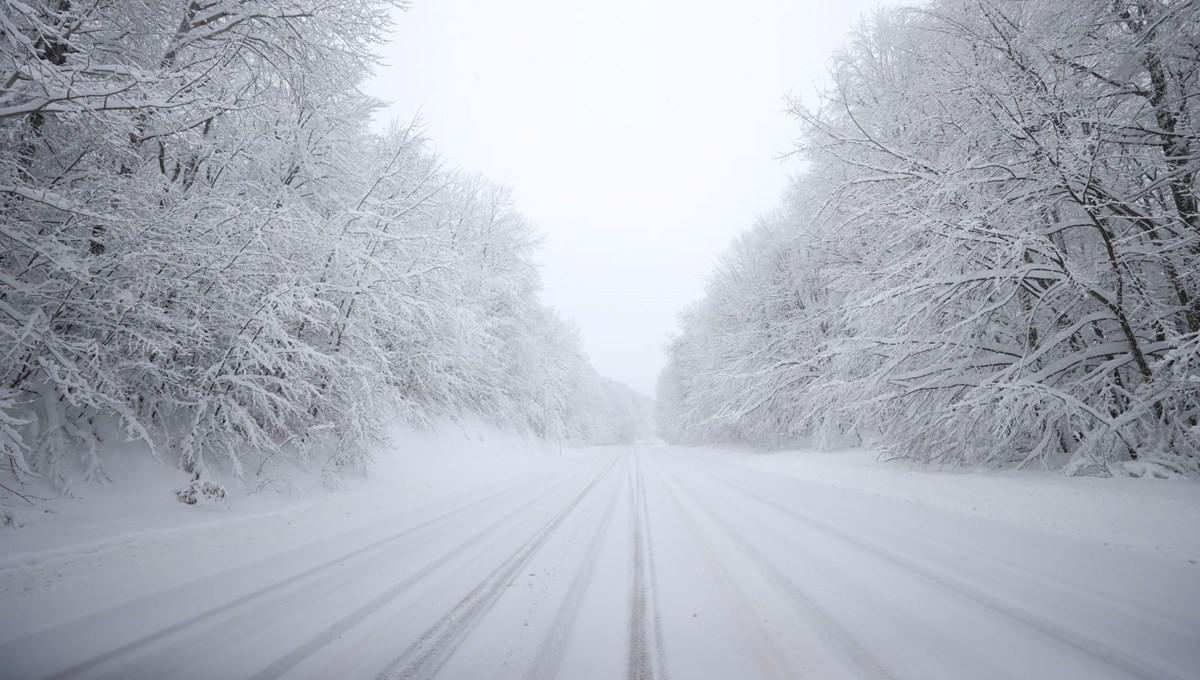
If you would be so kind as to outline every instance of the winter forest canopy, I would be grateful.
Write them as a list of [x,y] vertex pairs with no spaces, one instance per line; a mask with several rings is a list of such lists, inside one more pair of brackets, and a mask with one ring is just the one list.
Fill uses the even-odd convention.
[[799,150],[809,165],[775,213],[764,217],[731,246],[710,279],[705,298],[686,312],[658,390],[659,425],[673,442],[740,442],[771,447],[814,435],[827,441],[877,441],[889,454],[919,461],[1055,466],[1070,472],[1101,470],[1135,459],[1193,476],[1200,474],[1200,223],[1196,180],[1200,163],[1200,6],[1187,0],[937,0],[916,7],[885,10],[870,16],[831,60],[832,84],[812,107],[795,102],[791,110],[801,127]]
[[[653,429],[649,400],[593,371],[573,327],[538,300],[537,232],[517,211],[506,188],[445,166],[415,125],[396,124],[383,135],[369,128],[377,103],[360,92],[399,0],[0,0],[0,473],[7,479],[100,480],[112,443],[132,440],[195,476],[253,474],[266,461],[290,461],[336,471],[365,468],[390,421],[421,424],[473,415],[544,438],[581,443],[630,443]],[[806,167],[781,204],[729,247],[702,299],[685,313],[658,388],[658,427],[670,442],[781,445],[811,436],[830,442],[876,442],[891,454],[924,462],[1046,465],[1080,473],[1139,460],[1185,475],[1200,476],[1200,118],[1200,8],[1190,0],[938,0],[870,15],[830,62],[832,83],[815,104],[792,103]]]
[[583,355],[575,329],[538,301],[537,232],[516,212],[507,190],[476,176],[446,169],[413,125],[397,125],[381,136],[368,128],[376,103],[359,92],[397,2],[369,0],[11,0],[0,8],[0,140],[0,471],[19,482],[32,476],[68,485],[75,476],[102,478],[106,443],[139,440],[153,455],[175,461],[198,479],[215,469],[241,476],[268,459],[314,463],[330,472],[365,466],[384,426],[398,417],[415,424],[472,414],[549,439],[594,443],[631,442],[651,430],[649,401],[597,376]]

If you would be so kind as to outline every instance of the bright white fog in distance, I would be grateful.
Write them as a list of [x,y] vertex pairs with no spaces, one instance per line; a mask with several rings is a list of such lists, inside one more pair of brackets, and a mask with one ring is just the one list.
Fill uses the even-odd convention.
[[542,253],[545,301],[579,324],[586,352],[599,372],[651,396],[665,356],[660,352],[682,308],[699,297],[716,256],[756,215],[773,209],[798,161],[785,158],[797,130],[783,98],[790,92],[810,103],[827,78],[826,61],[863,14],[879,4],[872,0],[831,3],[794,0],[619,0],[600,4],[557,0],[414,0],[407,12],[397,12],[391,41],[380,50],[384,60],[367,92],[391,103],[378,122],[419,117],[449,166],[478,172],[513,189],[518,208],[546,234]]

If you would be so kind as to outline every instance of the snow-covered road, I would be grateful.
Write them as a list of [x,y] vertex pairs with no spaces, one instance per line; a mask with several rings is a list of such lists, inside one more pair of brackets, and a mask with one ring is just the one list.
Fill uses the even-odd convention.
[[753,678],[1009,678],[1200,678],[1200,567],[857,491],[774,474],[673,448],[609,449],[565,459],[546,470],[502,479],[183,583],[14,636],[0,630],[0,677],[9,678],[596,678],[748,679]]

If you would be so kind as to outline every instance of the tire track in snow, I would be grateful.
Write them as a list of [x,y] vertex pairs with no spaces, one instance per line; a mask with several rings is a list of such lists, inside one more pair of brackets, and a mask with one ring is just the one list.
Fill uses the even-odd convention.
[[[325,574],[333,574],[333,583],[343,583],[346,579],[342,578],[345,563],[368,560],[376,553],[391,547],[403,539],[471,511],[492,503],[500,497],[518,492],[528,486],[537,485],[561,473],[556,472],[516,484],[487,495],[464,506],[451,510],[396,533],[340,555],[278,581],[217,605],[184,619],[44,677],[48,680],[63,680],[96,670],[115,660],[127,658],[166,640],[186,633],[224,615],[233,614],[242,609],[249,609],[248,614],[253,614],[262,601],[277,595],[286,595],[287,591],[311,581],[322,584],[331,578]],[[0,646],[0,657],[10,657],[4,650],[23,647],[30,638],[52,635],[60,628],[75,629],[86,622],[86,629],[103,624],[104,616],[111,610],[105,610],[75,621],[33,633]],[[272,555],[228,571],[212,575],[142,599],[161,597],[165,593],[190,589],[195,583],[217,579],[230,572],[250,570],[259,565],[279,559],[280,555]],[[593,469],[589,467],[582,473],[571,471],[567,476],[572,479]],[[281,554],[310,549],[312,543]],[[130,671],[123,671],[119,675],[124,678]],[[126,603],[111,609],[116,609],[132,603]],[[256,618],[245,614],[246,619]]]
[[[186,650],[179,650],[178,645],[157,651],[151,658],[160,662],[156,665],[152,661],[144,665],[151,669],[141,675],[123,676],[120,680],[154,680],[160,674],[152,669],[187,664],[189,659],[204,655],[206,650],[218,647],[223,640],[237,639],[244,635],[250,635],[263,626],[263,621],[281,621],[290,613],[301,611],[315,601],[382,573],[409,554],[410,542],[391,546],[388,551],[354,563],[316,581],[298,593],[286,592],[276,593],[271,599],[230,621],[221,622],[220,627],[188,636]],[[501,494],[521,490],[532,484],[539,484],[548,476],[541,476],[499,494],[493,494],[481,502],[488,503],[493,511],[498,509],[495,504]],[[537,501],[526,501],[504,515],[504,519],[488,525],[492,529],[511,520],[537,503]],[[576,470],[568,479],[586,475],[600,464],[596,464],[581,471]],[[419,541],[424,539],[414,536],[414,540]]]
[[[397,598],[418,583],[444,567],[445,563],[460,555],[521,513],[538,504],[542,499],[536,496],[515,510],[498,519],[428,564],[420,570],[362,605],[329,626],[321,633],[253,676],[252,680],[268,680],[284,674]],[[570,477],[584,477],[600,465],[596,465],[586,469],[583,473]],[[595,484],[595,479],[589,487]]]
[[[281,676],[356,626],[369,616],[445,567],[446,563],[455,559],[500,528],[513,522],[539,503],[542,499],[535,497],[506,512],[449,550],[443,553],[381,595],[375,597],[333,623],[254,675],[252,680],[265,680]],[[334,592],[338,588],[327,588],[322,581],[316,596],[309,589],[299,593],[302,602],[294,609],[302,609],[321,596]],[[252,630],[262,617],[256,616],[238,622]],[[393,558],[390,562],[385,562],[367,576],[384,572],[386,567],[395,563],[397,558]],[[343,578],[342,584],[363,580]],[[571,481],[584,474],[571,476]]]
[[409,680],[415,678],[427,679],[436,676],[442,666],[486,613],[492,608],[518,574],[569,516],[616,465],[615,460],[599,474],[564,508],[556,514],[437,622],[408,647],[402,655],[387,665],[378,676],[378,680]]
[[[1089,600],[1143,619],[1167,629],[1190,632],[1192,644],[1200,648],[1200,617],[1190,617],[1173,612],[1165,611],[1117,592],[1107,592],[1052,573],[956,543],[931,533],[917,530],[909,526],[828,503],[805,501],[815,509],[829,510],[829,516],[835,516],[840,520],[846,518],[887,534],[895,534],[969,562],[974,566],[998,571],[1030,581],[1037,582],[1061,591],[1068,591],[1078,598]],[[843,527],[843,533],[853,533]]]
[[568,588],[567,593],[552,622],[549,633],[542,644],[526,675],[529,680],[549,680],[557,675],[566,646],[570,639],[581,608],[583,598],[593,578],[604,541],[608,534],[620,495],[615,489],[603,513],[601,521],[585,552],[582,569],[576,572]]
[[[826,515],[851,519],[887,533],[901,535],[985,567],[995,569],[1033,581],[1037,581],[1061,591],[1069,591],[1078,597],[1088,599],[1150,621],[1166,629],[1197,631],[1193,641],[1200,647],[1200,616],[1187,616],[1180,612],[1165,611],[1142,601],[1116,592],[1105,591],[1056,574],[1007,559],[1003,556],[991,554],[945,539],[939,535],[857,510],[853,507],[806,498],[805,502],[808,507],[828,511]],[[715,481],[725,482],[717,473],[698,470],[705,464],[712,468],[729,464],[716,463],[700,457],[695,457],[703,465],[689,465],[689,468]],[[773,478],[802,484],[811,483],[802,478],[793,478],[780,475]],[[761,496],[764,490],[760,488],[757,492]]]
[[761,504],[776,509],[817,530],[877,559],[881,559],[925,581],[954,593],[1003,617],[1032,629],[1085,656],[1097,660],[1138,680],[1190,680],[1190,676],[1184,676],[1130,657],[1034,612],[989,594],[955,575],[928,565],[828,522],[774,500],[765,498],[740,485],[721,478],[718,482]]
[[661,620],[657,599],[657,585],[652,542],[649,530],[649,516],[645,493],[644,480],[639,453],[634,452],[629,454],[631,458],[631,511],[633,523],[633,553],[632,558],[633,580],[629,634],[628,680],[667,680],[667,674],[664,659],[663,638]]
[[741,552],[743,556],[769,583],[786,597],[793,609],[800,617],[824,643],[826,648],[836,652],[850,671],[863,680],[891,680],[896,676],[877,658],[864,647],[842,626],[831,617],[826,610],[814,602],[802,591],[777,567],[739,533],[731,524],[702,501],[693,489],[673,474],[673,483],[668,483],[660,466],[659,473],[664,479],[664,487],[678,504],[684,494],[691,499],[692,504],[709,517],[713,525],[720,529]]
[[755,677],[788,679],[796,676],[791,672],[775,638],[767,632],[759,615],[755,613],[754,606],[738,586],[734,576],[725,565],[726,561],[703,534],[692,513],[669,486],[661,469],[656,465],[646,464],[647,469],[653,468],[667,495],[676,509],[681,520],[713,577],[724,601],[736,616],[741,628],[750,637],[760,674]]

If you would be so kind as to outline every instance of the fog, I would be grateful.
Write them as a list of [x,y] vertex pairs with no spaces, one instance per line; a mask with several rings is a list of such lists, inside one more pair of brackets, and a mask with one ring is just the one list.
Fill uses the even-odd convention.
[[481,173],[514,189],[517,207],[546,234],[542,255],[545,301],[578,323],[587,353],[599,372],[651,395],[663,361],[662,346],[675,327],[676,313],[702,295],[704,280],[720,250],[759,213],[773,209],[798,161],[787,158],[796,131],[784,98],[790,93],[810,102],[825,80],[828,55],[874,2],[817,3],[764,0],[740,3],[669,0],[567,3],[542,0],[416,2],[397,17],[391,40],[381,51],[385,60],[366,89],[391,104],[378,120],[419,118],[448,164]]

